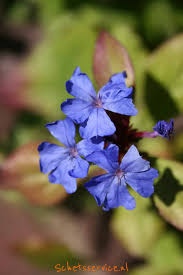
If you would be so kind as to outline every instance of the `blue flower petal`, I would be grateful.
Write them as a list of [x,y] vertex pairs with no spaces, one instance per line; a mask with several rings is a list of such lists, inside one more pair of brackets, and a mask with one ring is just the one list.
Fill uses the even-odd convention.
[[110,161],[113,167],[113,169],[117,169],[115,168],[119,166],[118,160],[119,154],[119,147],[117,145],[111,144],[104,150],[107,160],[108,159]]
[[92,140],[84,139],[78,143],[77,146],[77,150],[79,154],[85,157],[86,157],[92,153],[96,151],[99,151],[103,149],[104,147],[104,143],[103,141],[97,144],[98,143],[93,143]]
[[128,88],[128,91],[124,90],[121,90],[121,86],[120,88],[118,87],[110,87],[112,88],[108,90],[104,90],[106,91],[101,94],[99,91],[99,97],[101,100],[103,106],[105,106],[105,104],[109,104],[114,101],[118,101],[123,99],[127,99],[132,97],[133,90],[132,86],[131,88]]
[[116,96],[114,95],[113,99],[110,100],[112,101],[107,101],[102,104],[104,109],[107,110],[124,115],[133,116],[135,116],[138,112],[133,103],[131,98],[122,98],[124,97],[119,98],[119,93],[118,96]]
[[76,191],[77,187],[77,183],[75,178],[70,176],[69,173],[69,168],[72,164],[71,165],[72,160],[68,158],[61,162],[59,166],[52,172],[50,173],[48,177],[50,182],[55,184],[59,184],[63,185],[67,193],[73,193]]
[[110,186],[111,185],[114,178],[114,176],[110,174],[105,174],[93,178],[88,182],[84,184],[84,187],[93,195],[99,206],[101,206],[104,202],[106,195]]
[[90,115],[91,111],[92,113],[93,108],[92,104],[80,99],[67,99],[66,101],[61,104],[61,110],[76,123],[79,124],[83,123],[86,119],[87,120]]
[[80,69],[81,68],[77,67],[74,72],[70,80],[66,82],[66,88],[68,92],[69,93],[73,96],[86,101],[92,102],[95,97],[96,99],[96,93],[92,84],[89,78],[85,73],[81,73]]
[[47,124],[46,127],[53,136],[57,139],[63,144],[67,147],[74,147],[75,145],[75,126],[71,119],[69,118],[64,119],[66,120],[61,120],[51,123]]
[[80,135],[84,138],[89,139],[95,136],[108,136],[113,134],[116,130],[116,129],[113,123],[110,119],[106,112],[101,108],[94,108],[85,124],[85,125],[80,126],[79,132],[80,130]]
[[73,167],[72,170],[69,171],[69,175],[75,178],[83,178],[87,176],[88,175],[89,163],[87,161],[83,159],[79,156],[78,156],[74,158],[73,157],[72,163]]
[[124,73],[119,73],[112,76],[107,84],[100,89],[98,96],[100,99],[102,103],[103,108],[110,111],[124,115],[136,115],[137,111],[133,103],[132,102],[132,97],[133,89],[132,87],[128,88],[126,85],[125,80]]
[[95,152],[90,155],[87,158],[86,156],[86,160],[94,163],[103,169],[107,171],[112,173],[115,172],[116,168],[117,170],[119,166],[118,159],[119,148],[115,145],[109,145],[107,149],[101,151]]
[[54,144],[51,144],[47,142],[43,142],[38,146],[38,150],[40,155],[40,171],[46,174],[50,172],[56,168],[62,160],[66,159],[68,157],[69,153],[68,149]]
[[153,180],[158,177],[158,173],[156,169],[155,169],[152,168],[147,171],[139,173],[129,173],[125,174],[125,179],[128,184],[138,193],[143,197],[148,197],[152,195],[154,191]]
[[136,207],[136,203],[134,198],[132,197],[127,188],[123,178],[120,180],[116,177],[115,177],[112,184],[109,189],[107,193],[107,195],[104,202],[104,207],[102,208],[106,211],[110,210],[112,208],[116,208],[120,206],[122,206],[128,210],[132,210]]
[[107,98],[110,98],[110,94],[108,97],[105,93],[110,91],[111,94],[111,91],[116,92],[122,91],[123,92],[123,96],[126,97],[132,94],[133,90],[133,87],[128,88],[125,81],[126,73],[125,72],[121,73],[118,73],[113,75],[109,80],[99,91],[100,98],[106,98],[107,101]]
[[115,145],[109,145],[106,149],[101,151],[95,152],[85,158],[89,161],[93,162],[102,168],[109,172],[105,175],[96,177],[90,180],[85,186],[90,193],[94,196],[100,207],[103,203],[103,209],[107,211],[112,208],[122,206],[128,210],[132,210],[136,207],[136,203],[134,198],[132,197],[127,188],[127,183],[137,192],[144,197],[149,197],[154,191],[153,181],[158,175],[157,169],[150,168],[149,162],[141,158],[138,151],[134,145],[130,147],[123,159],[121,165],[119,165],[118,160],[119,148]]
[[125,172],[139,172],[148,170],[150,168],[150,164],[149,161],[144,160],[139,154],[138,150],[137,149],[134,145],[132,145],[127,152],[123,158],[122,161],[120,165],[121,170],[122,170]]

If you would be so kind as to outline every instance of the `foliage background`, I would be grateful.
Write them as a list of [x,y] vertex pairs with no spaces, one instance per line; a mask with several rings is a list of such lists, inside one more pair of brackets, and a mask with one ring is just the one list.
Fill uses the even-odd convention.
[[[71,265],[79,262],[85,264],[104,264],[117,265],[127,260],[129,267],[129,274],[133,275],[144,274],[179,275],[183,274],[183,191],[183,179],[182,175],[183,149],[182,135],[183,124],[183,2],[179,0],[120,1],[108,0],[21,0],[2,0],[0,12],[0,163],[0,216],[1,220],[0,233],[0,274],[49,274],[56,263],[65,264],[68,259]],[[136,196],[137,208],[131,212],[121,208],[105,213],[98,208],[94,200],[80,184],[78,192],[68,197],[61,186],[48,184],[47,177],[39,173],[37,146],[43,140],[53,141],[44,127],[45,123],[64,118],[60,110],[60,104],[67,96],[65,89],[65,81],[69,79],[75,67],[79,65],[90,77],[94,82],[93,68],[93,57],[96,38],[102,29],[108,31],[126,47],[134,65],[136,80],[135,101],[140,114],[130,121],[141,131],[150,131],[157,120],[175,118],[175,138],[168,142],[159,138],[152,140],[144,139],[137,145],[142,153],[151,158],[151,163],[160,170],[160,176],[156,185],[156,192],[153,198],[149,200]],[[98,173],[94,168],[90,174]]]

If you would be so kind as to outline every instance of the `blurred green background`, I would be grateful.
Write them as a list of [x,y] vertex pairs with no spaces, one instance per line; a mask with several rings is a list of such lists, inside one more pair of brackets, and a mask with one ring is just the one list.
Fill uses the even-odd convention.
[[[119,265],[127,261],[130,275],[179,275],[183,273],[183,141],[183,0],[141,0],[137,1],[93,0],[1,0],[0,7],[0,207],[0,274],[15,275],[49,274],[55,272],[54,265],[59,263],[65,265],[68,260],[71,266],[78,263],[86,265],[93,264],[102,264]],[[170,142],[159,138],[151,140],[147,139],[141,140],[137,146],[142,152],[161,173],[156,183],[156,192],[152,199],[144,199],[134,194],[138,206],[133,212],[119,208],[106,213],[99,209],[95,201],[82,186],[83,181],[79,181],[78,192],[69,196],[61,186],[48,183],[47,177],[39,172],[37,145],[44,140],[55,142],[44,127],[45,123],[64,118],[59,106],[68,96],[65,90],[65,83],[71,76],[76,66],[80,66],[81,70],[89,75],[95,86],[93,71],[93,59],[96,38],[103,29],[108,32],[126,48],[134,66],[136,82],[135,101],[139,114],[131,119],[132,126],[140,131],[150,131],[158,120],[169,120],[172,116],[175,120],[175,136]],[[89,177],[99,172],[96,168],[92,167]]]

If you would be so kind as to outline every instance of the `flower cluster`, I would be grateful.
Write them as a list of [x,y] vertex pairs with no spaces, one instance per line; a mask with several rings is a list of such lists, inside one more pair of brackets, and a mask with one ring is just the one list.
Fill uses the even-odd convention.
[[[129,127],[129,116],[133,116],[138,113],[133,103],[133,87],[128,88],[124,80],[127,76],[125,72],[116,74],[111,77],[106,85],[101,88],[97,95],[90,80],[86,74],[81,72],[78,66],[74,72],[70,80],[66,82],[66,91],[75,98],[65,100],[61,105],[61,110],[67,115],[66,119],[47,124],[46,127],[53,136],[61,142],[64,146],[60,146],[46,142],[41,143],[38,148],[40,156],[40,169],[42,173],[49,174],[48,178],[51,183],[62,184],[68,193],[72,193],[76,191],[77,187],[77,178],[85,178],[88,174],[89,165],[94,163],[106,171],[106,173],[93,178],[88,182],[84,184],[85,188],[93,195],[99,206],[103,205],[103,209],[107,211],[112,208],[122,206],[130,210],[135,208],[135,200],[129,192],[127,187],[129,186],[142,196],[147,197],[151,196],[154,191],[153,182],[158,176],[157,170],[150,167],[150,163],[141,157],[136,147],[132,145],[132,141],[136,141],[139,137],[152,137],[159,136],[169,138],[173,131],[173,120],[168,123],[164,121],[159,121],[154,128],[154,132],[149,133],[145,132],[137,133]],[[79,132],[82,140],[76,143],[75,139],[76,131],[75,124],[79,124]],[[121,142],[124,138],[125,142]]]

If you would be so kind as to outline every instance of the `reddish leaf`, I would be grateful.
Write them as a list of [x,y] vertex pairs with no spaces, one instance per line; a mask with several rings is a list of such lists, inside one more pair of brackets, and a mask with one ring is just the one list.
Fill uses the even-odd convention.
[[39,142],[34,142],[25,145],[20,148],[8,157],[2,165],[0,177],[1,177],[1,184],[6,187],[12,189],[16,189],[20,191],[29,201],[35,204],[42,205],[48,205],[56,203],[66,197],[66,193],[62,185],[48,183],[48,177],[40,172],[39,165],[39,157],[37,149]]
[[20,63],[17,59],[12,56],[1,56],[0,67],[0,81],[1,83],[0,88],[1,104],[13,110],[19,110],[25,107],[26,105],[25,99],[24,97],[25,79],[22,72],[21,71],[20,67]]
[[99,87],[103,86],[109,79],[109,78],[115,73],[121,72],[125,70],[127,73],[127,85],[130,86],[135,85],[135,79],[133,66],[131,62],[130,58],[126,49],[116,39],[106,32],[101,32],[96,42],[96,45],[94,55],[94,63],[93,67],[94,75],[96,81]]
[[28,105],[25,99],[25,90],[24,92],[25,84],[25,79],[20,69],[20,62],[15,58],[11,56],[1,56],[0,61],[0,99],[1,97],[0,104],[0,139],[5,139],[11,129],[16,118],[17,112],[21,110],[26,108]]

